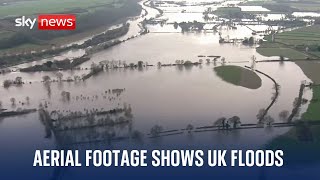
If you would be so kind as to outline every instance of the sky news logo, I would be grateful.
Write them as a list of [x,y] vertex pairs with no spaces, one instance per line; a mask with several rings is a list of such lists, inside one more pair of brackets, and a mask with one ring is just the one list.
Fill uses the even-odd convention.
[[25,16],[20,17],[22,18],[16,18],[15,21],[15,26],[18,27],[29,27],[30,29],[34,29],[36,25],[37,22],[38,26],[38,30],[75,30],[76,28],[76,16],[71,14],[42,14],[35,18],[28,18]]

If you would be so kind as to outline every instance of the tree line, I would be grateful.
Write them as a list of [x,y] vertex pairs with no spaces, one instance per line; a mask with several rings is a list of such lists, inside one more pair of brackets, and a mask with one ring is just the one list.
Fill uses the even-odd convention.
[[[125,18],[138,15],[141,13],[142,7],[135,1],[130,0],[126,0],[123,5],[118,8],[111,7],[107,6],[108,7],[102,9],[98,9],[91,13],[82,14],[78,14],[77,19],[76,30],[72,31],[40,31],[36,28],[33,30],[23,29],[12,35],[6,38],[0,39],[0,49],[4,49],[13,48],[20,45],[27,44],[40,44],[45,41],[54,39],[54,38],[67,36],[83,32],[87,30],[111,24]],[[10,21],[14,22],[14,19],[10,20]]]

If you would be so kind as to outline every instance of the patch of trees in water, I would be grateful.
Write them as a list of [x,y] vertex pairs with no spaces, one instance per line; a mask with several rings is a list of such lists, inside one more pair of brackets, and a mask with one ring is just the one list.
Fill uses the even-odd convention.
[[90,72],[82,77],[82,80],[85,80],[90,78],[90,77],[95,75],[103,71],[104,70],[103,66],[95,65],[97,64],[93,64],[92,63]]
[[14,79],[16,80],[4,80],[3,84],[4,88],[9,88],[9,87],[14,85],[15,86],[21,86],[26,83],[23,82],[23,81],[22,77],[19,76]]
[[202,23],[197,21],[192,21],[194,22],[179,22],[181,23],[174,22],[174,24],[173,24],[175,29],[178,29],[176,28],[180,27],[182,32],[197,31],[202,31],[205,24],[206,23]]
[[157,125],[153,126],[148,134],[149,138],[158,138],[166,136],[178,135],[183,134],[186,132],[187,134],[204,132],[213,131],[231,131],[243,129],[267,128],[276,127],[285,127],[289,126],[289,127],[294,125],[296,124],[288,123],[275,123],[275,120],[270,116],[266,116],[264,121],[262,122],[260,121],[257,123],[246,124],[242,123],[240,117],[236,116],[232,116],[234,117],[228,118],[223,117],[216,119],[218,120],[214,121],[212,125],[196,127],[191,124],[189,124],[184,128],[180,129],[164,130],[163,126]]
[[39,110],[40,119],[46,129],[46,138],[50,138],[54,132],[55,137],[60,145],[70,145],[86,143],[91,143],[103,141],[119,140],[126,139],[130,137],[134,139],[140,138],[142,136],[140,132],[134,131],[132,126],[133,116],[131,106],[124,104],[122,108],[117,108],[105,111],[106,110],[95,110],[97,109],[88,110],[88,109],[83,112],[78,111],[72,112],[69,111],[69,114],[65,115],[58,111],[54,111],[50,112],[43,108]]
[[175,63],[171,64],[163,64],[160,62],[157,63],[158,68],[159,67],[174,66],[186,66],[184,67],[193,66],[197,66],[202,64],[203,62],[203,60],[199,60],[198,62],[193,62],[188,60],[184,61],[186,60],[176,60]]
[[[17,109],[19,112],[21,109],[25,109],[23,108],[22,107],[26,105],[29,106],[31,104],[30,101],[30,97],[28,96],[23,100],[17,100],[16,98],[12,97],[11,96],[10,101],[12,109],[18,108]],[[8,109],[3,109],[3,103],[4,102],[0,101],[0,111],[3,112],[7,110]],[[17,108],[17,105],[21,106]]]
[[[242,44],[247,46],[251,46],[258,45],[263,43],[263,39],[257,39],[252,36],[251,37],[247,38],[249,37],[246,37],[242,40]],[[267,35],[267,32],[266,33]]]
[[50,71],[65,70],[72,69],[81,64],[91,59],[86,55],[81,57],[73,59],[74,60],[67,59],[60,61],[48,61],[44,63],[41,65],[37,65],[25,68],[20,69],[21,72],[31,72],[46,71]]
[[91,128],[97,126],[112,126],[123,125],[131,122],[133,117],[132,112],[131,105],[127,106],[125,104],[123,108],[117,108],[105,111],[103,110],[96,110],[98,109],[88,110],[86,108],[85,112],[77,111],[73,112],[69,112],[69,115],[64,115],[58,111],[52,111],[50,114],[51,119],[53,122],[53,126],[54,130],[58,131],[62,131],[76,129],[87,128]]

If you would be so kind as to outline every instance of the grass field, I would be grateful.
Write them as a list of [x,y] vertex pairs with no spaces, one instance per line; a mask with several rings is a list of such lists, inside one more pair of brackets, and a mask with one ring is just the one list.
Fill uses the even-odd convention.
[[[316,102],[318,103],[310,103],[310,104],[306,113],[303,114],[303,119],[308,120],[320,120],[319,112],[320,110],[320,102]],[[320,87],[317,87],[313,88],[313,99],[318,100],[320,101]]]
[[297,1],[285,0],[264,0],[266,1],[260,0],[251,0],[247,2],[243,5],[251,6],[249,5],[256,6],[262,6],[274,12],[285,12],[302,11],[319,12],[320,10],[320,1],[318,0],[310,0],[306,1],[302,0]]
[[2,6],[0,6],[0,19],[5,17],[18,16],[23,16],[23,15],[27,16],[42,13],[52,13],[71,12],[76,10],[92,8],[95,8],[107,5],[114,3],[114,0],[35,0],[33,1],[25,1],[17,2],[10,4]]
[[[32,50],[41,50],[51,48],[52,43],[58,46],[82,39],[84,37],[103,32],[109,26],[114,24],[123,23],[127,18],[140,14],[141,7],[138,5],[137,0],[58,0],[60,1],[52,0],[12,0],[7,4],[1,4],[5,0],[0,0],[0,55],[6,53],[14,53],[29,52]],[[39,33],[21,28],[16,28],[14,24],[14,16],[20,16],[24,15],[28,17],[39,14],[41,13],[72,13],[77,15],[77,30],[70,32],[45,32],[39,31]],[[22,34],[28,38],[21,38],[20,34]],[[17,35],[20,41],[14,40]]]
[[233,66],[229,65],[230,66],[221,66],[214,68],[214,70],[218,76],[227,82],[235,85],[245,87],[251,89],[258,89],[260,86],[261,88],[262,81],[261,83],[261,78],[254,72],[245,68],[237,66]]
[[275,37],[275,41],[278,42],[284,43],[288,45],[294,46],[301,45],[320,45],[320,26],[318,25],[314,25],[316,26],[312,26],[303,28],[288,32],[281,33],[276,35]]
[[[289,32],[284,32],[276,35],[275,42],[271,42],[269,38],[265,38],[269,41],[264,43],[258,48],[257,47],[257,52],[265,56],[282,56],[286,57],[290,59],[305,59],[306,57],[313,58],[320,58],[315,55],[320,55],[320,51],[316,48],[305,53],[305,47],[309,46],[320,47],[320,26],[311,26],[302,28]],[[302,70],[306,75],[309,78],[315,83],[320,84],[320,62],[312,62],[304,61],[302,62],[295,62]],[[306,113],[303,116],[304,119],[313,120],[320,120],[320,101],[314,101],[310,103]],[[313,99],[320,99],[320,88],[313,88]]]
[[[263,43],[257,50],[260,54],[267,56],[282,56],[293,59],[303,59],[308,57],[311,58],[316,58],[317,55],[320,54],[320,25],[313,25],[315,26],[306,27],[287,32],[279,33],[275,35],[275,41],[271,42],[270,36],[264,39],[268,41]],[[307,47],[309,48],[308,53],[304,52]]]
[[0,31],[0,39],[9,37],[10,36],[14,33],[13,32],[2,30],[4,31]]
[[276,56],[281,56],[286,57],[292,59],[304,59],[308,56],[303,53],[296,50],[290,48],[280,47],[279,48],[273,47],[259,47],[258,49],[257,47],[257,52],[262,55],[269,57]]

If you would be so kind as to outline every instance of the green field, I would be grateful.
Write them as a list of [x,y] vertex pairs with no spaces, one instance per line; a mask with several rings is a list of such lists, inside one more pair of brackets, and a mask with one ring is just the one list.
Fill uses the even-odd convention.
[[278,42],[284,43],[288,45],[294,46],[303,45],[307,46],[308,45],[319,45],[320,47],[320,26],[318,25],[314,25],[316,26],[312,26],[303,28],[288,32],[281,33],[276,35],[275,37],[275,41]]
[[[37,51],[50,48],[53,44],[58,46],[78,40],[84,37],[104,31],[107,27],[114,24],[123,23],[129,17],[140,15],[141,10],[141,6],[137,4],[138,0],[58,0],[10,0],[11,3],[3,5],[0,0],[0,54],[28,52],[35,50]],[[40,31],[23,28],[17,28],[14,24],[14,17],[24,15],[28,17],[42,13],[72,13],[77,15],[77,27],[75,31]]]
[[320,10],[320,1],[318,0],[307,0],[309,1],[301,0],[296,1],[286,0],[249,0],[249,1],[244,4],[244,5],[249,6],[262,6],[272,11],[273,12],[287,12],[302,11],[319,12]]
[[[282,56],[286,57],[290,59],[299,59],[314,58],[319,59],[320,51],[319,46],[320,48],[320,26],[318,25],[309,27],[305,27],[289,32],[285,32],[275,35],[275,42],[271,42],[271,37],[266,38],[267,42],[262,43],[262,44],[258,49],[257,47],[257,52],[265,56]],[[320,62],[313,62],[303,61],[301,62],[295,62],[302,70],[306,75],[309,78],[315,83],[320,84]],[[313,120],[320,120],[320,101],[311,101],[306,113],[303,116],[304,119]],[[320,99],[320,88],[316,87],[317,88],[313,88],[313,99]],[[309,46],[309,50],[307,53],[304,49]]]
[[[320,102],[318,102],[316,103],[310,103],[310,104],[306,113],[303,114],[303,119],[308,120],[320,120],[319,112],[320,108]],[[313,89],[313,98],[314,100],[318,100],[320,101],[320,87],[316,87],[314,88]]]
[[11,37],[10,36],[14,33],[9,31],[4,30],[2,31],[0,31],[0,39],[5,38]]
[[303,53],[296,50],[290,48],[280,47],[279,48],[273,47],[259,47],[258,49],[257,47],[257,52],[262,55],[269,57],[276,56],[281,56],[286,57],[292,59],[304,59],[308,56]]
[[[316,57],[320,52],[320,25],[313,25],[315,26],[306,27],[287,32],[284,32],[276,34],[274,42],[271,42],[271,37],[269,36],[265,38],[267,42],[262,43],[262,45],[256,50],[261,54],[265,56],[283,56],[292,59],[304,59],[308,57],[311,58],[318,58]],[[305,52],[307,47],[309,52]]]
[[245,87],[251,89],[257,89],[262,86],[261,78],[254,72],[245,68],[237,66],[233,66],[229,65],[227,66],[223,66],[215,67],[214,70],[219,77],[223,80],[234,85],[239,86]]
[[[275,34],[274,42],[271,42],[271,36],[266,37],[267,42],[263,42],[261,46],[258,48],[258,52],[267,56],[273,56],[271,55],[279,56],[281,55],[289,58],[293,58],[297,59],[299,58],[308,57],[308,55],[311,59],[313,54],[320,54],[320,25],[315,25],[313,26],[305,27],[301,28],[291,31],[279,33]],[[303,52],[308,48],[308,52]]]
[[5,17],[18,16],[23,16],[23,15],[27,16],[42,13],[54,13],[71,12],[76,11],[81,9],[94,8],[95,8],[112,4],[118,1],[110,0],[36,0],[32,1],[26,1],[16,2],[8,5],[2,6],[0,6],[0,19]]

